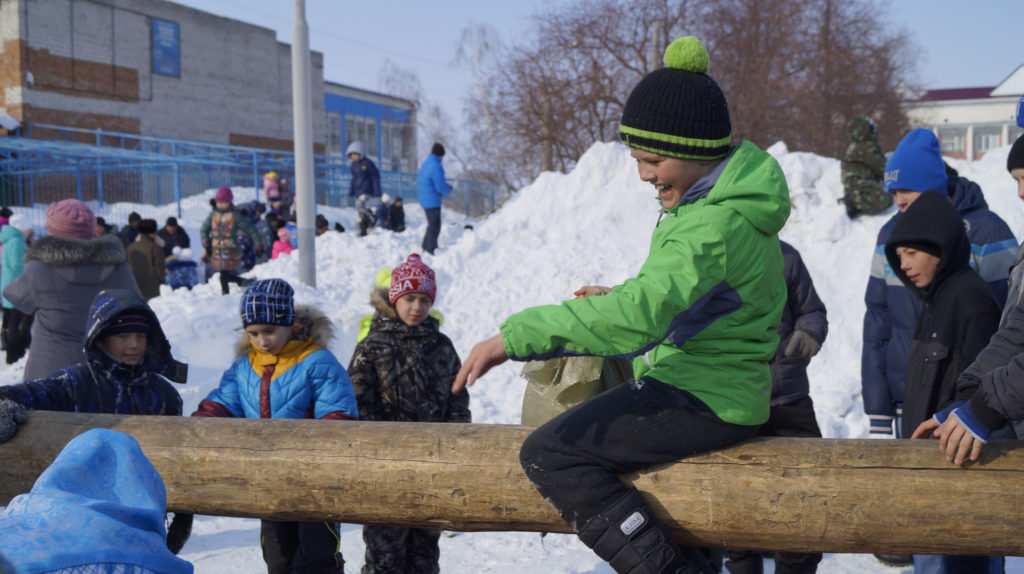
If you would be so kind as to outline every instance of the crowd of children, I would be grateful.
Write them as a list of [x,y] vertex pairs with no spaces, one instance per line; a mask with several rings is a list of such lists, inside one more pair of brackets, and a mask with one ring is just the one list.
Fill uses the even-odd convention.
[[[561,304],[528,308],[505,319],[498,334],[474,346],[463,364],[433,311],[438,289],[435,272],[416,254],[378,277],[369,299],[375,311],[360,334],[347,370],[328,349],[334,327],[323,311],[296,303],[293,288],[284,279],[247,280],[239,273],[262,258],[277,258],[294,250],[293,197],[284,178],[265,174],[262,202],[234,206],[232,188],[220,187],[199,233],[205,262],[219,274],[223,294],[231,281],[244,287],[239,308],[241,331],[233,360],[192,417],[317,419],[328,425],[351,420],[470,423],[468,386],[504,361],[586,355],[633,359],[634,378],[561,413],[532,432],[519,451],[524,472],[543,497],[593,551],[619,572],[715,573],[723,558],[705,549],[676,545],[647,500],[619,476],[761,435],[820,437],[805,369],[828,335],[826,312],[797,250],[777,238],[791,211],[785,177],[775,158],[748,141],[734,146],[726,97],[708,71],[708,54],[698,39],[688,36],[670,44],[663,67],[644,76],[626,99],[619,133],[637,164],[639,177],[656,187],[661,216],[652,233],[650,252],[636,276],[613,288],[589,285]],[[877,194],[877,143],[846,158],[850,166],[863,159],[865,172],[845,175],[848,214],[874,213],[894,202],[899,210],[880,232],[866,297],[862,383],[872,434],[934,439],[954,464],[977,459],[988,439],[1013,436],[1009,421],[1024,419],[1024,305],[1024,254],[1006,224],[988,209],[979,187],[945,165],[934,133],[920,129],[908,133],[884,166],[885,197]],[[171,355],[171,346],[147,301],[159,294],[159,284],[188,270],[190,239],[173,216],[159,232],[156,221],[133,214],[117,236],[79,200],[63,200],[47,208],[47,236],[35,241],[25,220],[0,210],[0,280],[8,361],[29,350],[24,382],[0,388],[0,443],[12,439],[31,410],[182,416],[182,401],[173,383],[183,383],[188,369]],[[344,572],[338,523],[263,520],[260,541],[268,572]],[[363,528],[365,574],[439,571],[439,531],[374,524]],[[379,173],[359,141],[348,147],[361,236],[376,224],[398,232],[405,228],[401,201],[380,193]],[[912,557],[916,573],[1002,572],[1002,557],[929,555]],[[183,514],[151,532],[175,555],[189,539],[192,516]],[[775,553],[776,572],[815,573],[821,553]],[[763,572],[761,552],[731,548],[724,565],[733,574]],[[1011,148],[1006,167],[1024,199],[1024,135]],[[866,117],[851,122],[851,135],[871,144],[874,129]],[[130,457],[137,450],[117,436],[103,436]],[[436,249],[436,217],[423,244],[428,253]],[[436,143],[430,162],[436,173],[445,149]],[[10,559],[31,550],[0,546]],[[0,517],[0,524],[23,519],[17,512]],[[152,555],[181,567],[158,547]],[[66,456],[91,456],[77,444]],[[23,317],[35,317],[30,338]],[[149,489],[146,505],[162,496]],[[329,227],[317,217],[317,234]]]

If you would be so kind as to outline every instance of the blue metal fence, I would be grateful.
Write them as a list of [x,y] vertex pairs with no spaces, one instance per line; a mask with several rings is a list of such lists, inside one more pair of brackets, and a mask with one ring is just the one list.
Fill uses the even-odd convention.
[[[239,201],[258,199],[264,173],[271,171],[287,176],[294,172],[294,158],[291,152],[48,125],[28,124],[21,128],[18,136],[0,138],[0,204],[29,207],[71,197],[100,204],[126,202],[154,205],[176,204],[179,217],[193,205],[204,211],[208,206],[189,200],[219,186],[252,187],[256,190],[251,198],[240,197]],[[316,199],[319,205],[338,207],[352,206],[349,196],[350,168],[348,160],[338,156],[316,155],[314,159]],[[493,183],[470,180],[453,180],[454,191],[445,202],[445,206],[475,217],[491,211],[495,205],[495,187]],[[416,173],[381,171],[381,187],[384,192],[411,202],[416,202]]]

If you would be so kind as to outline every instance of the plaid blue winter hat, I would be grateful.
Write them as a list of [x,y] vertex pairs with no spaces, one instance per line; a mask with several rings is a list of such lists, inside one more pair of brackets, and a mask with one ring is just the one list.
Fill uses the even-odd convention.
[[293,289],[287,282],[281,279],[274,278],[256,281],[248,287],[242,296],[240,306],[240,313],[243,327],[247,327],[252,324],[265,324],[285,326],[291,326],[294,321]]

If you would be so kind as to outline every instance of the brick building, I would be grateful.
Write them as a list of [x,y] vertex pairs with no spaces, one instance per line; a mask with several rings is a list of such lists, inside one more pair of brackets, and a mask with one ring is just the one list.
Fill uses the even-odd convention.
[[[7,114],[24,123],[45,124],[283,150],[292,149],[291,46],[277,41],[275,31],[160,0],[0,0],[0,114]],[[323,54],[312,52],[312,76],[314,152],[324,153],[326,141],[324,99]]]

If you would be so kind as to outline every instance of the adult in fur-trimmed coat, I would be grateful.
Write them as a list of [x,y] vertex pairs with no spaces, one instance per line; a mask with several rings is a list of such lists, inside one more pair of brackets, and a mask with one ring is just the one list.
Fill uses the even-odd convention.
[[26,314],[35,314],[31,343],[23,380],[32,380],[45,377],[67,365],[86,361],[82,345],[90,306],[96,294],[105,289],[126,289],[139,293],[135,279],[125,261],[125,249],[115,235],[94,236],[95,218],[90,208],[79,200],[69,199],[51,205],[47,210],[46,226],[50,234],[35,241],[26,254],[23,274],[4,289],[3,295],[16,309]]
[[[437,319],[428,315],[429,305],[420,308],[412,321],[401,315],[395,305],[402,296],[429,296],[431,306],[436,293],[432,272],[414,253],[408,261],[393,270],[391,288],[378,287],[371,293],[371,303],[376,309],[368,335],[357,344],[348,371],[353,381],[361,420],[428,422],[471,422],[467,393],[452,394],[451,387],[461,362],[450,340],[440,332]],[[439,569],[439,531],[385,526],[365,526],[363,531],[366,553],[362,574],[382,574],[394,572],[438,573]]]

